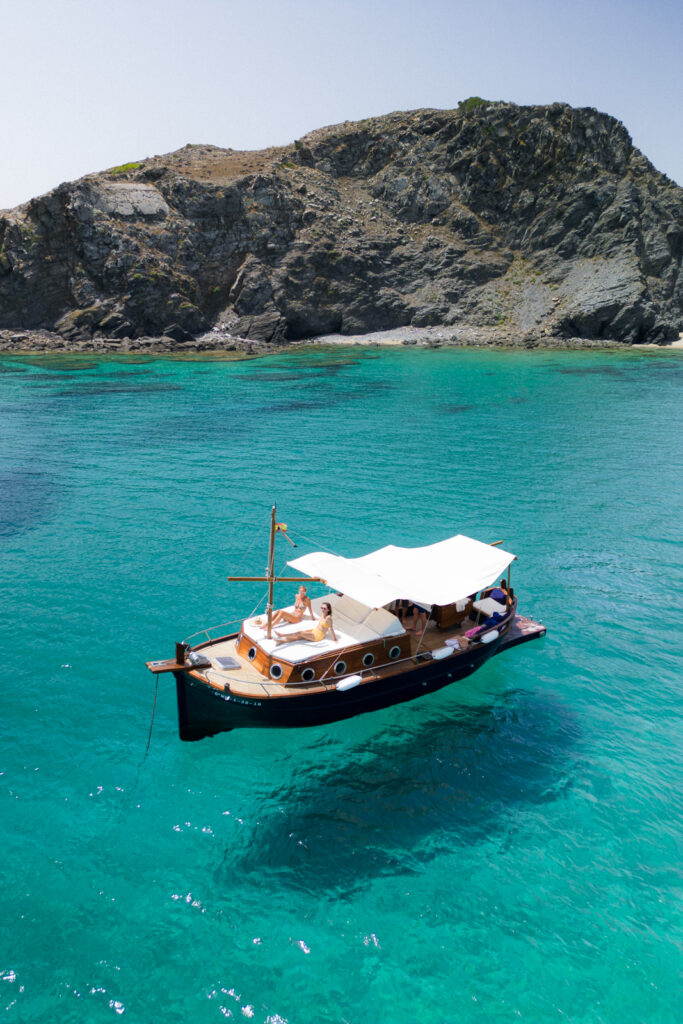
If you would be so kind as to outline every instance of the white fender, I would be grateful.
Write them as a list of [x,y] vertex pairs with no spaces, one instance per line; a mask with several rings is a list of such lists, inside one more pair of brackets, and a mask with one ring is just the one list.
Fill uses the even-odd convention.
[[340,691],[348,690],[355,687],[362,682],[362,678],[360,675],[356,674],[347,677],[336,684],[336,689]]
[[489,643],[497,639],[500,634],[498,630],[493,630],[483,635],[480,639],[482,643]]
[[454,653],[453,648],[446,646],[441,647],[432,651],[432,657],[436,660],[440,660]]

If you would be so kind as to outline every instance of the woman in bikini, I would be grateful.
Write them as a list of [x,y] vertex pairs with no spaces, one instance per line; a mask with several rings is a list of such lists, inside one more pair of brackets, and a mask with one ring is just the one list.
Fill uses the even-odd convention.
[[323,602],[321,606],[321,617],[312,630],[301,631],[287,634],[276,632],[277,637],[276,646],[283,643],[302,640],[305,641],[316,642],[324,639],[328,631],[333,639],[336,643],[337,639],[332,621],[332,609],[329,603]]
[[276,610],[273,615],[272,620],[273,626],[286,622],[291,623],[298,623],[302,621],[305,612],[307,611],[311,619],[315,619],[310,599],[307,595],[306,587],[301,585],[295,599],[294,611],[290,612],[283,610]]

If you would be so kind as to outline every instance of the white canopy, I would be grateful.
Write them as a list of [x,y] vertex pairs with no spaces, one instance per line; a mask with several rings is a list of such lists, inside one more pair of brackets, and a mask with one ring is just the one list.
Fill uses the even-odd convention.
[[319,577],[329,586],[372,608],[384,606],[397,599],[407,599],[427,606],[453,603],[488,586],[501,576],[516,556],[501,549],[461,535],[425,547],[405,548],[390,545],[358,558],[346,558],[322,552],[314,552],[289,562],[292,568],[312,577]]

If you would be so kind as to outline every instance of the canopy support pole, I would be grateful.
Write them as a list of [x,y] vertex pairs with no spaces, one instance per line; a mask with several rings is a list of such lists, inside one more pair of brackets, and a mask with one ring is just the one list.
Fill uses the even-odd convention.
[[[425,626],[422,632],[419,636],[418,643],[416,648],[414,657],[416,658],[419,652],[426,632],[430,622],[432,621],[433,605],[428,614],[425,622]],[[417,620],[417,613],[415,610],[414,615]],[[417,637],[417,630],[416,635]]]

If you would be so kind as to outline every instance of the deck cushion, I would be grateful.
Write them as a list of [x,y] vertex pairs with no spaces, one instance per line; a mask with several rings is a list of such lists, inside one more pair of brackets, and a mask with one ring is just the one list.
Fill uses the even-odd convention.
[[506,610],[506,606],[496,601],[489,597],[474,602],[474,608],[490,617],[495,613],[505,614]]
[[328,595],[322,600],[327,600],[331,604],[333,611],[333,615],[338,614],[343,615],[347,620],[358,623],[362,623],[372,611],[368,607],[346,595],[340,595],[333,593]]
[[365,620],[364,625],[376,632],[376,636],[385,637],[403,635],[405,631],[399,620],[391,613],[382,608],[372,610]]

